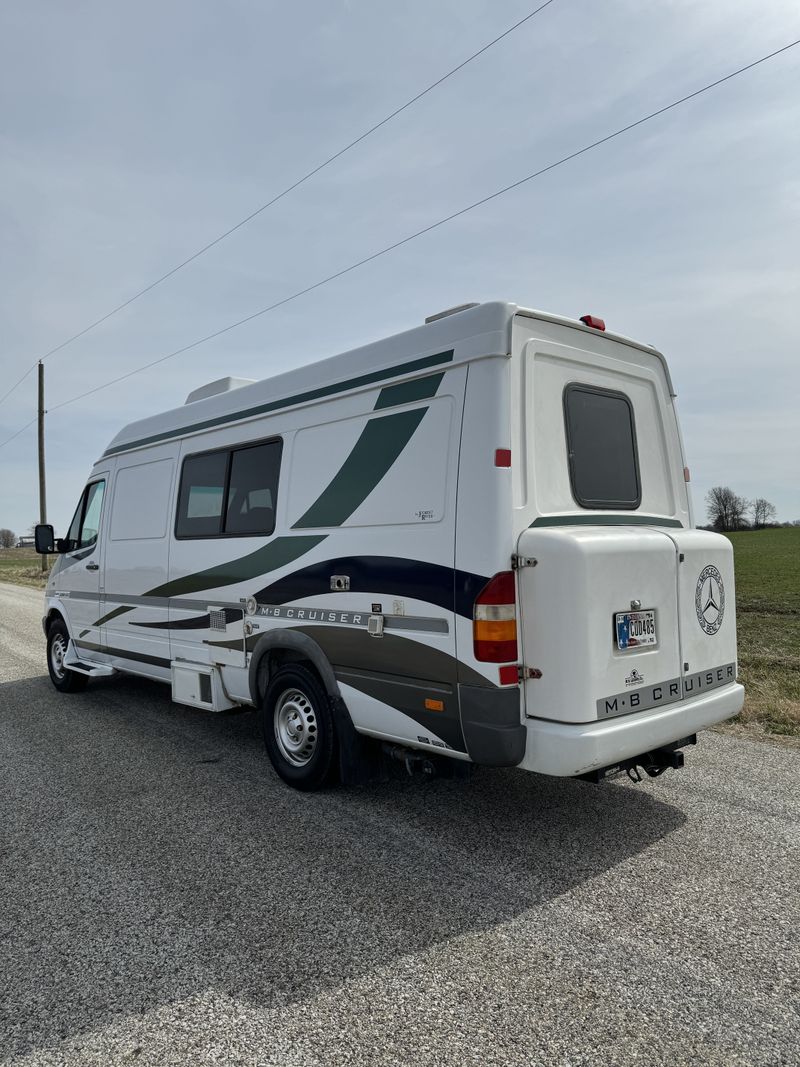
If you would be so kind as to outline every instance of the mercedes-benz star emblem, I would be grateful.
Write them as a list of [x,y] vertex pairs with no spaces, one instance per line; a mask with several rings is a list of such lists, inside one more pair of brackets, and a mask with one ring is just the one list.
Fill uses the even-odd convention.
[[696,587],[695,605],[698,621],[701,627],[707,634],[712,635],[716,634],[720,628],[724,616],[725,602],[724,584],[719,570],[714,565],[708,565],[702,571],[698,579]]

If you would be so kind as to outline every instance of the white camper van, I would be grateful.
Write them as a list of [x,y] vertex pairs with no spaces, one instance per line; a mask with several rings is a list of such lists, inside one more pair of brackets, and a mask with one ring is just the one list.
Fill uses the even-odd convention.
[[737,674],[732,548],[727,538],[694,529],[669,368],[657,350],[611,333],[593,316],[573,320],[497,302],[452,309],[407,332],[258,383],[227,378],[191,393],[183,406],[129,425],[114,438],[93,469],[65,538],[53,544],[51,527],[38,527],[37,548],[59,553],[47,587],[44,622],[51,679],[61,692],[80,691],[95,675],[138,674],[170,684],[173,701],[217,712],[241,706],[257,709],[271,763],[286,782],[309,790],[334,779],[361,781],[380,750],[424,770],[458,761],[598,780],[625,769],[633,776],[679,766],[699,730],[737,714],[744,700]]

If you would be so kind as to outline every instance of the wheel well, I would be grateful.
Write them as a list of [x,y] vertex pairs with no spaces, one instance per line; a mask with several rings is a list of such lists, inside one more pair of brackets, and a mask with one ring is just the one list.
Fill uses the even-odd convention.
[[289,664],[301,664],[314,673],[332,700],[341,696],[333,668],[319,645],[307,635],[288,629],[277,629],[261,635],[252,652],[249,670],[249,687],[253,702],[256,706],[260,705],[270,679],[276,670]]
[[263,699],[270,679],[278,670],[289,664],[297,664],[302,666],[313,673],[324,689],[326,688],[323,680],[314,663],[298,650],[283,648],[273,648],[264,653],[259,661],[257,679],[259,701]]
[[56,609],[50,609],[45,620],[45,635],[49,634],[49,629],[55,621],[60,621],[67,625],[66,621],[60,611]]

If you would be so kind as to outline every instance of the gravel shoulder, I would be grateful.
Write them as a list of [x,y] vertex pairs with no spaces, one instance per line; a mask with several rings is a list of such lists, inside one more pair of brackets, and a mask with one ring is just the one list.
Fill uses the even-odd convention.
[[634,786],[626,781],[597,785],[480,769],[469,782],[403,780],[365,789],[304,796],[288,790],[269,769],[252,715],[215,716],[170,704],[167,688],[134,677],[97,680],[83,695],[58,695],[45,674],[40,592],[0,583],[0,1061],[3,1065],[228,1064],[337,1067],[346,1064],[482,1065],[789,1064],[800,1063],[800,751],[707,733],[687,756],[686,770]]

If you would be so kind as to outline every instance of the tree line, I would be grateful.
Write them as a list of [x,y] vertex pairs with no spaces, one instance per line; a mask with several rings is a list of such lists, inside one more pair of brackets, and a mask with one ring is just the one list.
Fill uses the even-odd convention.
[[[738,495],[729,487],[716,486],[707,492],[705,500],[710,527],[720,531],[733,531],[745,529],[762,529],[767,527],[780,525],[776,520],[777,513],[774,505],[762,497],[758,497],[750,501]],[[798,525],[791,523],[787,525]]]

